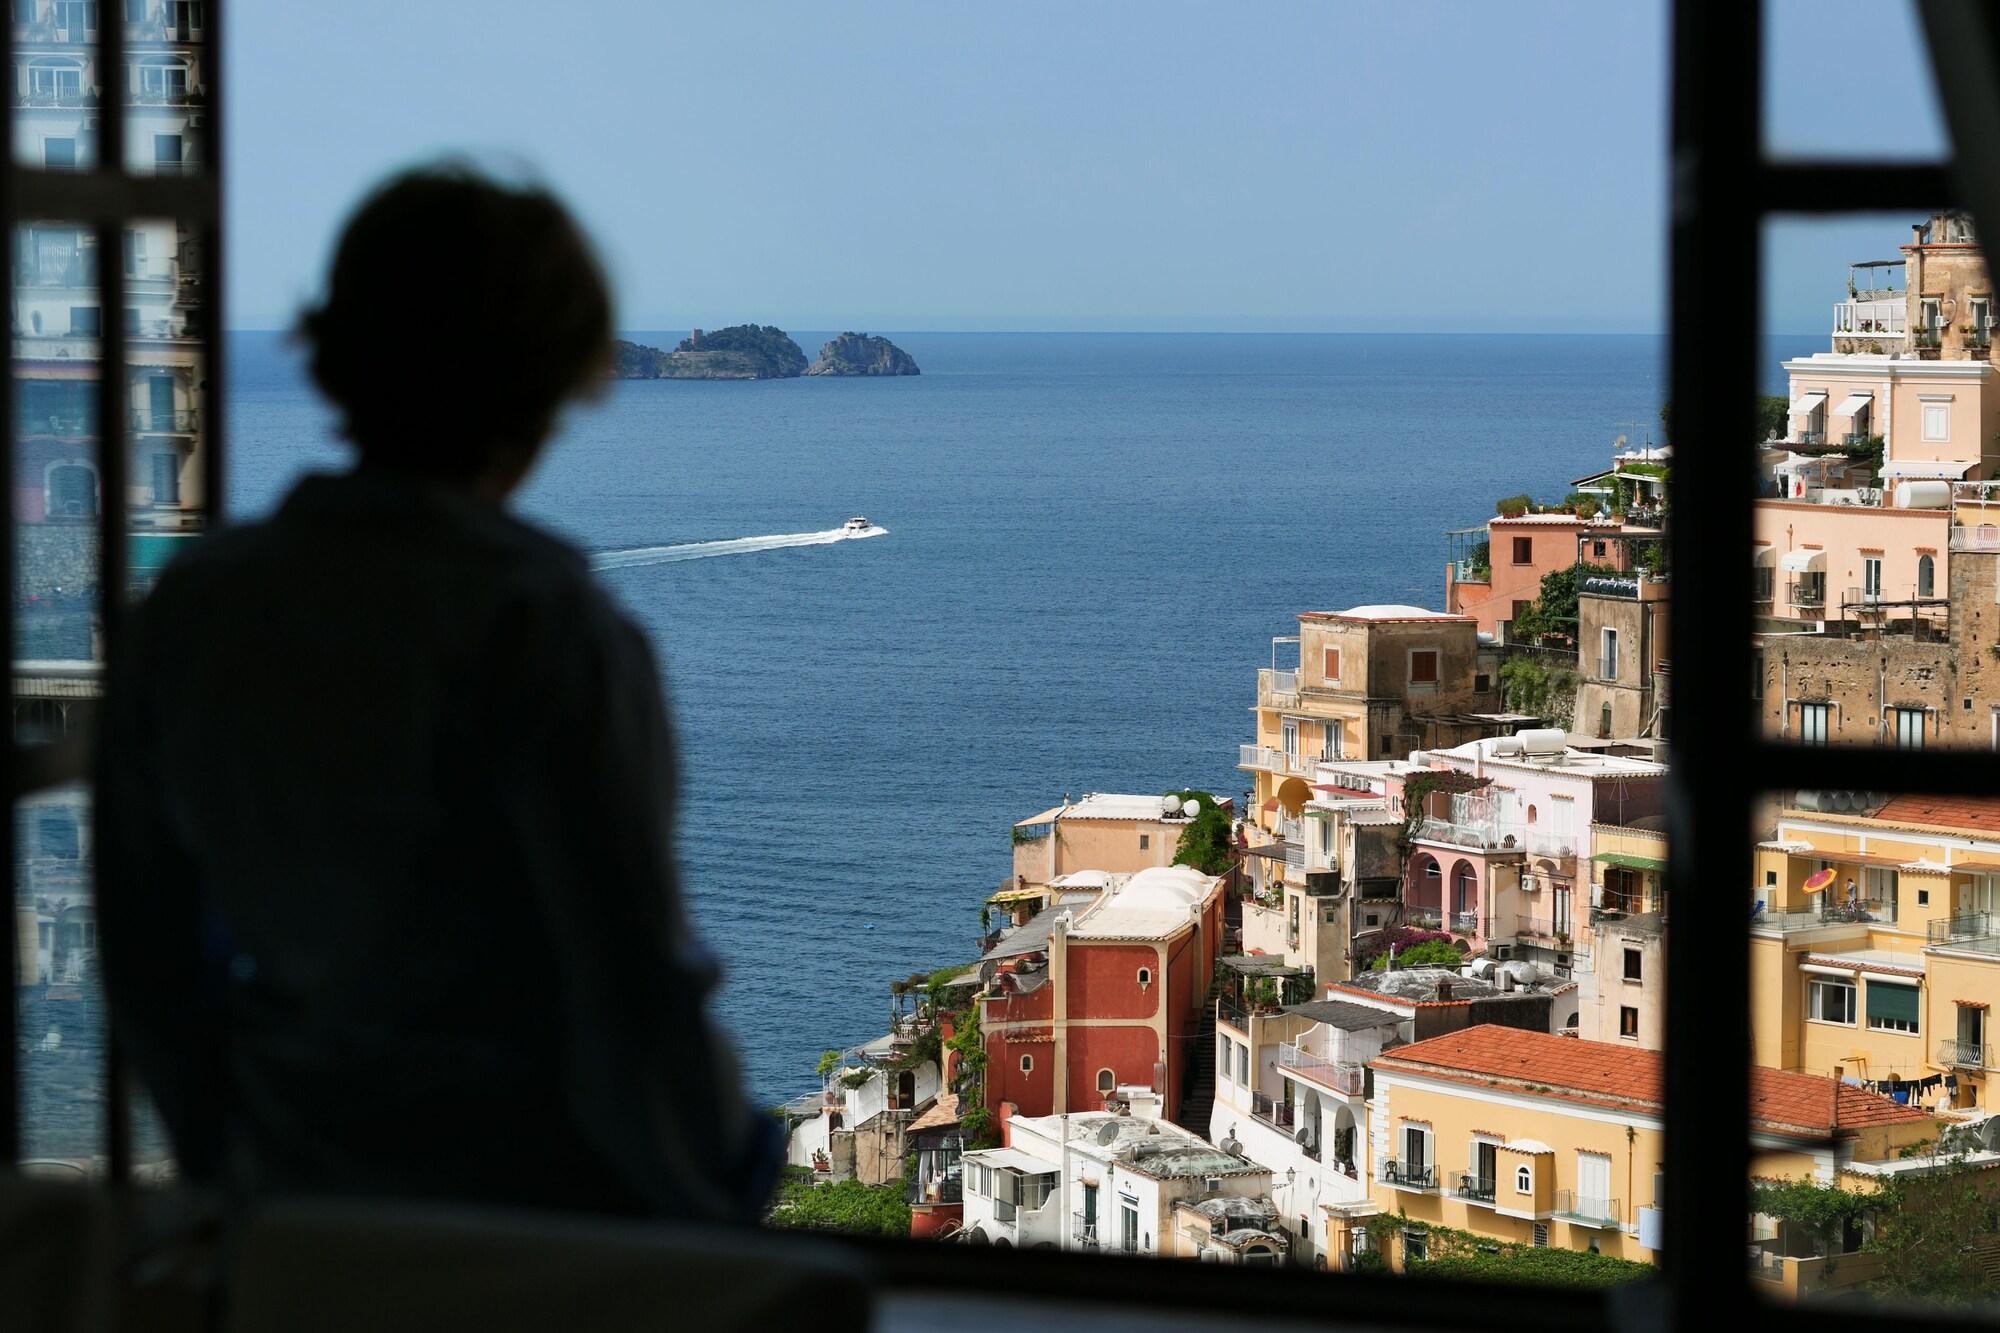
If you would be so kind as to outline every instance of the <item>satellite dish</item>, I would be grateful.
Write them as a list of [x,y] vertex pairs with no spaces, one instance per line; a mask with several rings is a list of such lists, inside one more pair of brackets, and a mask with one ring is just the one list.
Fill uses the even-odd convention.
[[1178,797],[1170,792],[1161,798],[1161,808],[1163,816],[1172,817],[1177,813],[1181,806]]
[[1200,810],[1200,806],[1197,800],[1190,798],[1181,807],[1182,813],[1191,818],[1197,815]]
[[1118,1124],[1114,1121],[1107,1121],[1099,1127],[1094,1136],[1095,1142],[1100,1146],[1109,1146],[1116,1140],[1120,1132]]

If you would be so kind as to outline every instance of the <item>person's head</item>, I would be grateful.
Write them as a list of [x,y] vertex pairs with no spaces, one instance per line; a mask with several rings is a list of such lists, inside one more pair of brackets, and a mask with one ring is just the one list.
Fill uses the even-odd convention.
[[322,303],[302,314],[299,331],[310,350],[312,375],[343,416],[343,429],[366,463],[500,495],[525,476],[564,403],[594,391],[609,371],[613,312],[606,279],[589,243],[563,205],[544,188],[500,184],[467,166],[445,164],[404,171],[377,188],[348,220],[337,246]]

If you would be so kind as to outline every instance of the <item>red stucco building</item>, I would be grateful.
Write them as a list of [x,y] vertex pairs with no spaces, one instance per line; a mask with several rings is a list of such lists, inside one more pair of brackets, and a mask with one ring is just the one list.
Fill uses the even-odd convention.
[[1213,971],[1222,922],[1223,880],[1180,866],[1144,869],[1105,890],[1091,905],[1078,909],[1052,908],[1037,916],[989,953],[1000,969],[980,1001],[986,1055],[986,1106],[995,1111],[1010,1102],[1017,1114],[1034,1116],[1099,1109],[1117,1087],[1151,1087],[1168,1107],[1179,1106],[1194,1032]]

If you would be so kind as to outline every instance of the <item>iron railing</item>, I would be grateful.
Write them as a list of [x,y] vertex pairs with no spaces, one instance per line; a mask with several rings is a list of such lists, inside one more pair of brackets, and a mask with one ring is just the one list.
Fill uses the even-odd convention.
[[1452,1196],[1464,1200],[1492,1205],[1495,1198],[1495,1178],[1464,1173],[1457,1177],[1457,1182],[1450,1191]]
[[1988,938],[1996,933],[1994,915],[1983,910],[1956,914],[1926,924],[1926,943],[1934,945],[1954,940]]
[[1612,1227],[1622,1225],[1621,1202],[1617,1199],[1583,1195],[1571,1190],[1557,1190],[1554,1196],[1553,1215],[1585,1224]]
[[1434,1190],[1438,1188],[1437,1167],[1428,1164],[1408,1166],[1393,1159],[1385,1159],[1381,1165],[1380,1178],[1382,1183],[1401,1189],[1412,1190]]
[[1993,1067],[1992,1047],[1979,1043],[1948,1039],[1940,1042],[1937,1050],[1936,1063],[1947,1067],[1981,1070]]
[[1366,1067],[1362,1063],[1336,1061],[1307,1050],[1293,1043],[1281,1043],[1277,1060],[1281,1068],[1294,1069],[1327,1089],[1349,1095],[1363,1095],[1366,1083]]

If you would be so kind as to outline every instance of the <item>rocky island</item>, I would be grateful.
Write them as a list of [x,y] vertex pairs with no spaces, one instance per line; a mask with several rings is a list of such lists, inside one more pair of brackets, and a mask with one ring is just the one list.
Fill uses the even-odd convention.
[[773,326],[740,325],[707,332],[697,329],[671,352],[623,340],[614,343],[614,377],[624,379],[712,379],[745,380],[799,377],[808,367],[804,353],[784,331]]
[[807,375],[848,376],[890,376],[917,375],[921,373],[913,358],[886,338],[851,332],[844,332],[823,345],[816,361],[803,372]]
[[781,328],[745,324],[706,332],[696,329],[671,352],[625,340],[614,340],[614,379],[690,379],[745,380],[814,376],[862,376],[915,375],[921,373],[913,359],[887,339],[848,331],[827,342],[811,366],[795,341]]

